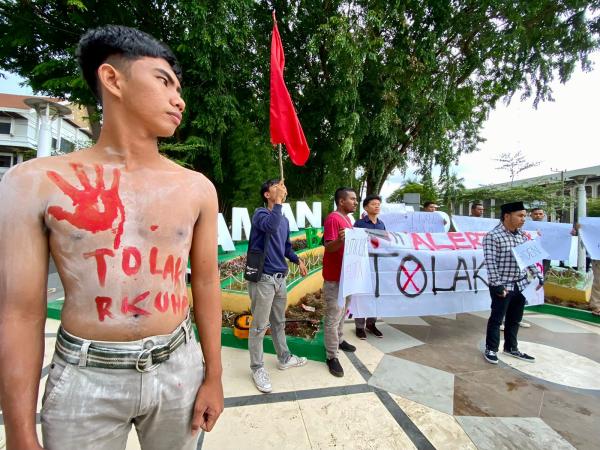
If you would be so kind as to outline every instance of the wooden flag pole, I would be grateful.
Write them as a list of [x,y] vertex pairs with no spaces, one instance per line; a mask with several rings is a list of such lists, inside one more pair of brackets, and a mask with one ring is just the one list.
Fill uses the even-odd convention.
[[282,155],[282,145],[278,143],[279,166],[280,170],[280,179],[282,183],[284,180],[283,164]]

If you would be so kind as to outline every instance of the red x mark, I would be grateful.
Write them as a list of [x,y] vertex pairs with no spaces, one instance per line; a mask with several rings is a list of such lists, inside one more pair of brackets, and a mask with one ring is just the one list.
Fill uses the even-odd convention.
[[422,265],[417,265],[415,269],[409,274],[408,271],[405,266],[401,267],[402,272],[406,275],[407,279],[403,286],[402,285],[402,290],[405,291],[410,282],[411,283],[415,289],[417,293],[421,291],[414,281],[413,278],[415,274],[423,269]]

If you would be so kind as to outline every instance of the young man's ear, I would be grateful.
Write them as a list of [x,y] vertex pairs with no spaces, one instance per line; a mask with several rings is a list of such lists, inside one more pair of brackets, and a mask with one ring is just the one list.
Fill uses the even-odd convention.
[[98,82],[98,88],[101,93],[104,90],[116,97],[121,98],[122,94],[121,92],[123,75],[116,67],[108,63],[102,63],[97,70]]

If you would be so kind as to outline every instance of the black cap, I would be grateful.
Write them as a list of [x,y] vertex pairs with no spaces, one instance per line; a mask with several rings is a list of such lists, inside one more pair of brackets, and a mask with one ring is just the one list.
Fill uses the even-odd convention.
[[521,211],[526,209],[523,203],[524,202],[511,202],[513,203],[508,203],[501,205],[501,214],[505,214],[517,211]]

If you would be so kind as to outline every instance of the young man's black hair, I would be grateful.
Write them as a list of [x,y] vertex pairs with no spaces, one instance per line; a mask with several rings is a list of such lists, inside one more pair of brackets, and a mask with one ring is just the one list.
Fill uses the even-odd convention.
[[426,201],[428,202],[424,202],[423,207],[424,209],[431,205],[433,205],[437,203],[430,201]]
[[474,209],[479,206],[483,206],[484,205],[480,202],[476,202],[471,205],[471,209]]
[[367,207],[368,203],[374,200],[378,200],[379,202],[383,201],[381,197],[377,195],[372,194],[367,196],[366,196],[362,203],[363,208]]
[[148,34],[136,29],[119,25],[108,25],[87,31],[80,39],[76,52],[77,59],[85,80],[97,99],[101,102],[101,93],[98,85],[97,72],[99,66],[106,62],[109,57],[116,56],[130,62],[143,57],[160,58],[168,62],[180,82],[182,77],[181,69],[175,56],[169,47]]
[[340,187],[335,191],[334,198],[335,204],[338,205],[340,200],[345,199],[347,196],[349,192],[356,192],[353,188],[347,187]]
[[270,187],[280,182],[280,179],[276,178],[265,181],[261,186],[260,192],[261,200],[266,204],[267,200],[264,195],[265,193],[269,191]]

